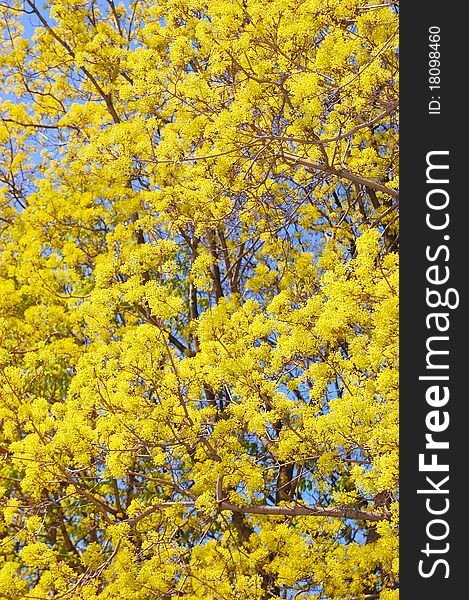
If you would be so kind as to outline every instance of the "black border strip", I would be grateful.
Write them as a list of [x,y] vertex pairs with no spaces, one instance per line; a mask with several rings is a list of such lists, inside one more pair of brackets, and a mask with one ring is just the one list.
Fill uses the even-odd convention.
[[467,362],[467,276],[469,272],[468,185],[464,180],[469,174],[467,124],[468,101],[465,97],[467,42],[469,38],[464,4],[446,3],[430,0],[424,3],[406,3],[400,14],[400,61],[401,131],[400,135],[401,209],[401,290],[400,337],[401,359],[400,389],[401,497],[400,562],[401,576],[401,599],[443,600],[468,596],[463,577],[469,540],[469,528],[466,508],[468,420],[466,416],[468,367]]

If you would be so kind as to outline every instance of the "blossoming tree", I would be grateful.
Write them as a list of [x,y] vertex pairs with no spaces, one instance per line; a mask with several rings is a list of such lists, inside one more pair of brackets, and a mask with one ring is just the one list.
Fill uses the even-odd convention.
[[51,0],[44,6],[32,0],[4,0],[0,6],[2,29],[0,64],[3,91],[0,128],[0,456],[0,599],[162,600],[397,599],[397,402],[398,245],[397,4],[349,0],[139,0],[118,4],[111,0]]

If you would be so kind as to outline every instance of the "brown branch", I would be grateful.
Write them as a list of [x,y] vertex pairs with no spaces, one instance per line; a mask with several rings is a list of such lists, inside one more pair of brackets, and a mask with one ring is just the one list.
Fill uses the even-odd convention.
[[225,267],[226,276],[229,282],[231,292],[236,294],[237,290],[237,284],[234,278],[232,271],[231,258],[230,260],[229,252],[225,236],[223,231],[221,227],[218,230],[218,236],[220,240]]
[[375,226],[381,222],[383,218],[393,211],[399,207],[399,201],[398,201],[384,211],[381,215],[374,220],[371,225]]
[[72,541],[68,532],[67,527],[65,521],[65,517],[61,506],[59,506],[57,513],[57,519],[59,524],[59,528],[61,532],[64,542],[68,552],[72,553],[78,560],[78,565],[81,556],[78,550],[75,545]]
[[21,127],[29,128],[44,129],[56,130],[65,128],[72,129],[76,131],[80,131],[80,129],[73,125],[62,126],[57,124],[55,125],[36,123],[28,123],[22,122],[9,118],[1,117],[1,123],[9,123],[17,125]]
[[399,198],[399,193],[393,189],[368,179],[362,177],[344,169],[338,169],[328,165],[317,163],[294,155],[283,153],[278,156],[297,164],[308,167],[316,171],[324,172],[351,181],[351,182],[371,188],[389,195],[397,199]]
[[212,259],[210,266],[210,270],[212,279],[216,302],[218,302],[224,295],[222,286],[221,281],[221,275],[219,267],[219,259],[216,244],[214,231],[209,231],[208,236],[208,240],[209,248]]
[[236,147],[229,150],[223,151],[217,153],[204,155],[200,156],[194,156],[180,157],[173,159],[156,159],[154,164],[170,164],[179,163],[194,162],[198,161],[211,159],[241,151],[249,148],[255,143],[253,142],[249,143],[240,147]]
[[[227,510],[235,513],[244,514],[253,514],[271,516],[288,516],[292,517],[299,516],[331,517],[342,519],[348,519],[368,521],[376,521],[389,520],[389,515],[383,512],[362,510],[350,508],[338,508],[315,506],[301,506],[297,505],[293,506],[239,506],[223,499],[217,500],[218,504],[219,510],[223,511]],[[125,522],[131,524],[136,523],[157,511],[173,506],[190,507],[195,506],[195,501],[163,502],[151,506],[142,513],[131,519],[127,519]],[[217,497],[221,497],[220,486],[217,482]]]
[[110,481],[112,481],[113,490],[115,498],[115,502],[117,510],[120,514],[124,512],[120,501],[120,493],[119,491],[117,479],[114,478]]
[[157,511],[166,508],[176,506],[187,507],[195,505],[195,502],[191,501],[174,501],[172,502],[165,502],[157,503],[148,508],[142,513],[130,519],[126,519],[125,523],[132,525],[151,515]]
[[348,138],[362,128],[372,127],[387,116],[393,113],[399,107],[399,102],[397,101],[391,103],[387,109],[371,120],[361,123],[357,125],[347,132],[331,138],[324,138],[324,139],[317,137],[312,140],[307,140],[302,138],[298,138],[286,136],[268,135],[256,136],[256,141],[265,139],[283,141],[308,145],[318,145],[336,142]]
[[343,508],[299,506],[238,506],[227,501],[224,501],[219,504],[220,510],[228,510],[245,514],[254,514],[270,516],[306,516],[329,517],[348,519],[374,521],[389,520],[389,516],[384,513],[373,511],[367,511],[349,508]]

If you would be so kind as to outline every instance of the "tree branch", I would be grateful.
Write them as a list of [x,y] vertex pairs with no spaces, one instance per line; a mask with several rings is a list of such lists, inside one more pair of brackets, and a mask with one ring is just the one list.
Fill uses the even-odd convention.
[[399,198],[399,193],[393,189],[368,179],[362,177],[344,169],[338,169],[331,166],[314,162],[291,154],[282,153],[278,156],[296,164],[308,167],[314,170],[328,173],[350,181],[357,184],[371,188],[389,195],[397,199]]
[[255,514],[271,516],[277,516],[281,515],[288,516],[307,516],[330,517],[359,520],[373,521],[390,520],[387,514],[374,511],[367,511],[349,508],[343,508],[300,506],[242,506],[240,507],[227,501],[224,501],[219,504],[221,510],[228,510],[245,514]]
[[371,128],[387,116],[393,113],[399,107],[399,101],[392,102],[386,110],[370,120],[357,125],[347,132],[330,138],[321,138],[317,137],[313,140],[309,140],[302,138],[291,137],[287,136],[267,135],[262,135],[255,138],[258,141],[268,139],[308,145],[319,145],[336,142],[348,138],[362,128]]
[[[315,506],[301,506],[297,505],[293,506],[239,506],[228,501],[222,498],[221,479],[217,480],[217,499],[219,510],[224,511],[229,511],[241,514],[254,514],[270,516],[299,516],[330,517],[342,519],[348,519],[368,521],[376,521],[389,520],[389,515],[383,512],[362,510],[350,508],[339,508]],[[175,506],[188,507],[195,506],[195,501],[173,501],[157,503],[148,508],[142,513],[131,519],[127,519],[125,523],[134,524],[159,510]]]

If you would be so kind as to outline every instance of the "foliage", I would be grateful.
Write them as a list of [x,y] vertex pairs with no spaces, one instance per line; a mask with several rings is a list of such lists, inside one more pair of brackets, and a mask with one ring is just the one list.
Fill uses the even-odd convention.
[[397,249],[398,180],[397,169],[397,5],[353,0],[162,0],[158,3],[143,0],[117,5],[111,0],[50,0],[44,8],[32,0],[8,0],[0,5],[3,31],[0,58],[3,89],[0,130],[0,310],[1,332],[0,365],[0,599],[165,600],[172,598],[224,600],[397,598],[397,365],[398,284]]

